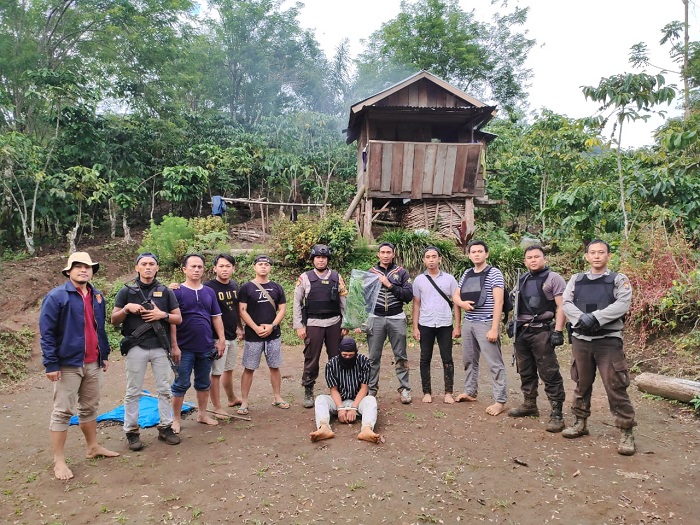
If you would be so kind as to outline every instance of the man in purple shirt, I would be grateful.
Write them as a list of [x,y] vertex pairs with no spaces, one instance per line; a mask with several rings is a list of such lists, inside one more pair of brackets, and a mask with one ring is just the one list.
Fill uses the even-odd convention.
[[[181,412],[185,394],[191,385],[190,376],[194,370],[194,387],[196,391],[198,410],[197,422],[209,425],[218,425],[217,420],[206,415],[210,386],[211,358],[218,358],[223,355],[225,347],[225,336],[221,313],[216,294],[212,289],[203,285],[201,281],[204,271],[204,258],[197,253],[184,256],[183,265],[185,280],[175,291],[182,315],[182,323],[176,327],[171,324],[172,350],[172,357],[175,363],[179,365],[178,375],[172,386],[174,420],[171,426],[174,432],[179,434],[181,427]],[[217,336],[217,342],[213,340],[212,327]]]

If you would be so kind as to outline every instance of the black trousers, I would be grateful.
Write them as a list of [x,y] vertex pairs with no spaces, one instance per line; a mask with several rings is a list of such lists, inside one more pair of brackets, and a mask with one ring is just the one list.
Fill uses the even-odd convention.
[[452,354],[452,336],[453,326],[435,327],[427,327],[419,324],[418,327],[420,334],[420,370],[423,394],[432,394],[430,366],[433,354],[433,350],[436,339],[438,344],[440,354],[443,364],[444,375],[445,393],[452,393],[454,382],[454,366]]
[[328,359],[339,355],[339,346],[341,338],[341,321],[327,327],[306,326],[307,336],[305,340],[304,357],[304,365],[302,377],[302,385],[305,387],[313,387],[319,374],[319,366],[321,354],[324,343],[326,348]]
[[565,402],[565,391],[555,348],[550,341],[550,330],[532,331],[526,329],[519,333],[514,344],[517,369],[521,379],[521,389],[525,398],[535,398],[538,394],[538,374],[544,385],[545,392],[550,402]]

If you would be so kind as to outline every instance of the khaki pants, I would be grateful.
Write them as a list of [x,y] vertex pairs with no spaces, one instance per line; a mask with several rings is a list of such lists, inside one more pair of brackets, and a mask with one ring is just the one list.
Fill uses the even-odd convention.
[[577,384],[574,394],[572,409],[573,414],[579,417],[588,418],[590,414],[592,389],[596,374],[596,368],[600,373],[601,379],[607,394],[610,410],[615,417],[615,425],[620,428],[627,429],[636,426],[635,413],[627,392],[630,381],[628,369],[625,358],[622,339],[615,337],[606,337],[589,341],[573,338],[571,378]]
[[53,410],[51,416],[49,430],[61,432],[68,429],[70,419],[76,412],[76,406],[80,424],[97,419],[101,388],[104,378],[103,370],[97,362],[87,364],[83,367],[60,367],[61,380],[54,382]]

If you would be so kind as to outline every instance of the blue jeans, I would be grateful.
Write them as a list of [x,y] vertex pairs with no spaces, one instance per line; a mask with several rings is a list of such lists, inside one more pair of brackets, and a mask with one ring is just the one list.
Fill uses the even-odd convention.
[[209,391],[210,387],[210,381],[211,363],[206,352],[194,352],[182,350],[180,362],[178,369],[178,376],[171,388],[173,397],[183,397],[191,385],[190,377],[194,369],[194,387],[196,391]]

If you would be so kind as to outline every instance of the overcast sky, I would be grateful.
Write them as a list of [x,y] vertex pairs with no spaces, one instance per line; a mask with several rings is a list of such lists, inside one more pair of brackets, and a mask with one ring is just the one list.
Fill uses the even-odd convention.
[[[597,85],[602,77],[634,71],[628,61],[629,48],[642,40],[647,43],[653,63],[671,69],[677,69],[668,56],[668,48],[660,47],[661,30],[668,22],[683,19],[683,0],[588,0],[584,2],[568,0],[511,0],[510,5],[530,6],[527,26],[528,36],[538,41],[528,57],[527,67],[533,70],[529,101],[532,111],[544,107],[572,118],[578,118],[594,114],[597,108],[595,103],[585,101],[580,85]],[[305,6],[299,18],[301,25],[315,31],[317,39],[330,58],[344,37],[350,40],[352,53],[356,55],[363,49],[360,40],[366,38],[384,23],[394,18],[400,11],[400,0],[355,0],[347,2],[335,0],[302,0]],[[664,120],[655,117],[647,124],[627,124],[623,137],[623,146],[639,146],[653,143],[652,133]],[[499,2],[493,7],[490,0],[459,0],[464,11],[474,10],[478,20],[489,21],[493,12],[502,11]],[[698,9],[691,4],[690,21],[690,40],[700,40]],[[667,83],[681,84],[678,76],[666,74]],[[681,113],[673,104],[668,113],[673,116]],[[658,70],[648,69],[649,74]]]

